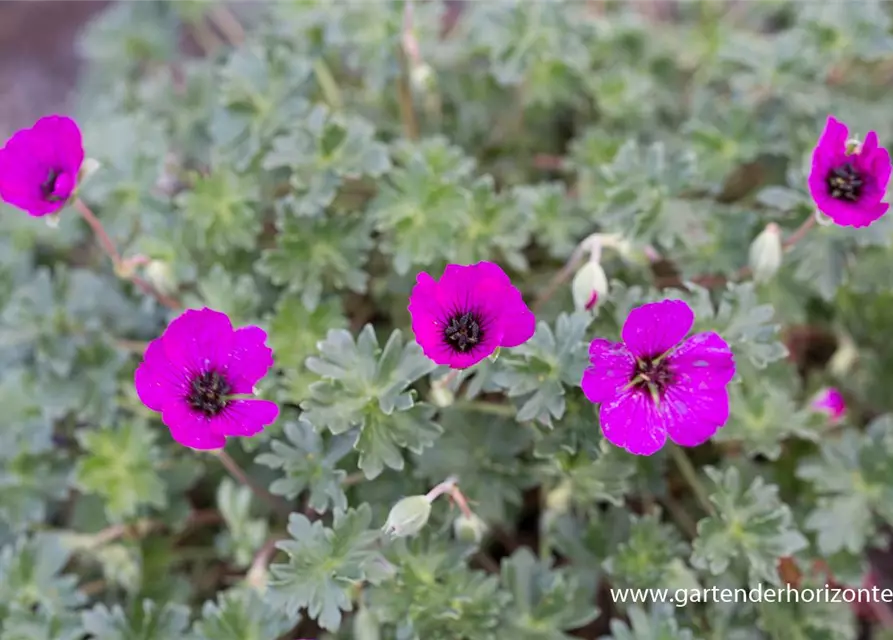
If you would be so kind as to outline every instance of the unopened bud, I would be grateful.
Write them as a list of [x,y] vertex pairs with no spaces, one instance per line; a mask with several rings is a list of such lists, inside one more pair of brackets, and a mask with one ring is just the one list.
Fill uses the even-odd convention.
[[435,384],[432,386],[430,398],[432,403],[436,406],[442,408],[448,407],[452,405],[455,399],[455,394],[448,387]]
[[545,503],[548,510],[558,514],[566,513],[570,505],[572,495],[573,485],[569,479],[564,479],[559,485],[546,494]]
[[427,524],[431,511],[431,503],[425,495],[416,495],[404,498],[397,502],[391,510],[382,531],[387,535],[393,537],[404,537],[416,534]]
[[842,335],[839,339],[838,347],[828,363],[828,369],[832,375],[840,378],[844,378],[848,375],[859,358],[859,351],[852,338],[846,335]]
[[846,143],[846,151],[847,155],[858,154],[861,150],[862,143],[857,139],[848,139]]
[[467,544],[479,544],[483,539],[487,532],[488,528],[485,522],[475,514],[471,513],[470,515],[463,514],[456,518],[453,523],[453,529],[456,539]]
[[47,226],[52,229],[58,229],[60,222],[60,216],[57,212],[44,216],[44,220]]
[[167,262],[156,260],[150,260],[145,269],[145,273],[147,278],[154,288],[163,294],[169,295],[174,294],[177,290],[177,284],[170,266]]
[[755,283],[764,282],[772,278],[781,266],[783,250],[780,227],[774,223],[769,223],[763,231],[756,237],[751,245],[749,255],[749,261]]
[[435,78],[433,70],[428,64],[424,62],[413,66],[410,73],[410,80],[415,90],[423,93],[432,89],[435,84]]
[[843,416],[846,411],[846,404],[842,394],[834,387],[824,389],[815,396],[811,404],[811,408],[816,411],[826,414],[829,418],[831,423],[837,423]]
[[373,612],[365,606],[361,605],[353,620],[353,637],[357,640],[380,640],[381,636],[379,621]]
[[80,187],[87,182],[87,181],[101,166],[100,162],[92,158],[86,158],[83,162],[80,168],[77,179],[77,186]]
[[587,311],[595,309],[608,293],[609,287],[605,271],[598,262],[589,261],[577,271],[572,282],[572,292],[575,308],[579,311]]

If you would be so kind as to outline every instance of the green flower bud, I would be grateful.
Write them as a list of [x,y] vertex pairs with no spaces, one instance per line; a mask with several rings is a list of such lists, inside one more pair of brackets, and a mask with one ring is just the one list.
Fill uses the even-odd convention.
[[454,535],[458,541],[468,544],[478,544],[482,541],[488,530],[486,523],[473,512],[471,516],[461,515],[454,520],[453,525]]
[[755,282],[764,282],[772,278],[781,266],[783,250],[781,231],[777,224],[771,222],[754,240],[750,248],[749,261]]
[[404,498],[397,502],[391,510],[382,531],[387,535],[394,537],[402,537],[414,535],[426,525],[431,512],[431,504],[425,495],[416,495]]
[[598,262],[589,261],[577,271],[572,282],[572,291],[575,307],[578,311],[591,310],[595,309],[608,293],[609,287],[605,271]]

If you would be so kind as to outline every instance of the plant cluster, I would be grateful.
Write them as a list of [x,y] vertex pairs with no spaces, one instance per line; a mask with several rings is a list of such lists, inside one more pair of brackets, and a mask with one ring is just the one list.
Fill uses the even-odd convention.
[[890,3],[690,2],[686,3],[292,1],[259,4],[239,19],[222,3],[173,1],[115,3],[90,25],[81,40],[86,66],[70,116],[49,115],[14,134],[0,150],[0,392],[0,640],[463,640],[852,639],[863,626],[884,634],[893,617],[882,603],[621,602],[609,594],[619,589],[877,587],[885,578],[871,562],[893,526],[893,343],[885,337],[893,309],[889,145],[893,126],[885,89],[893,76],[893,7]]

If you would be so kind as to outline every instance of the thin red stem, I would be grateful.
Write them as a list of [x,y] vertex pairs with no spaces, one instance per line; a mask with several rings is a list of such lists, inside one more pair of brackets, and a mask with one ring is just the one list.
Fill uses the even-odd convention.
[[103,249],[111,258],[116,269],[120,266],[121,258],[113,242],[107,233],[99,220],[86,204],[79,198],[74,201],[74,207],[80,214],[87,224],[91,227]]
[[241,483],[249,488],[256,496],[264,501],[268,504],[276,511],[286,516],[291,512],[290,508],[270,492],[253,481],[232,457],[224,451],[220,450],[216,454],[220,461],[230,474]]

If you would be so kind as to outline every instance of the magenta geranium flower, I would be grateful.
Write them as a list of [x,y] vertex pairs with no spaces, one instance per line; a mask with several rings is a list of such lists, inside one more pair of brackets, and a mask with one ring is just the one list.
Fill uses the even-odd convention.
[[74,194],[84,156],[81,133],[76,123],[68,117],[54,115],[39,119],[32,128],[21,130],[14,134],[0,151],[0,198],[9,204],[19,208],[36,217],[53,213],[64,207]]
[[888,151],[878,145],[877,133],[869,131],[863,143],[859,144],[849,140],[848,127],[829,115],[824,130],[813,153],[811,170],[808,181],[810,191],[819,210],[841,226],[863,227],[869,225],[886,213],[890,205],[884,201],[891,173],[891,163]]
[[662,447],[668,437],[678,445],[691,447],[704,443],[728,420],[729,402],[726,386],[735,374],[734,358],[729,346],[718,334],[711,332],[699,333],[685,339],[694,322],[694,315],[688,304],[680,300],[667,300],[640,306],[630,312],[623,326],[620,343],[597,338],[589,345],[590,365],[583,374],[582,389],[591,402],[600,404],[600,424],[607,441],[634,454],[651,455]]
[[265,345],[266,333],[255,325],[234,330],[228,316],[204,307],[200,310],[187,310],[172,322],[159,338],[149,343],[142,362],[135,372],[135,386],[141,401],[149,408],[160,413],[174,440],[193,449],[218,449],[224,447],[227,436],[253,436],[277,419],[279,407],[273,402],[251,398],[255,384],[264,376],[273,364],[272,350]]
[[408,309],[411,315],[413,332],[425,355],[436,363],[458,369],[470,367],[490,355],[499,347],[515,347],[529,340],[535,332],[535,316],[525,304],[519,291],[511,283],[510,279],[498,265],[490,262],[479,262],[473,265],[448,265],[439,281],[424,272],[418,274],[416,284],[411,293]]
[[824,389],[817,394],[811,404],[812,409],[824,413],[828,415],[832,423],[838,422],[846,411],[846,403],[841,393],[834,387]]

